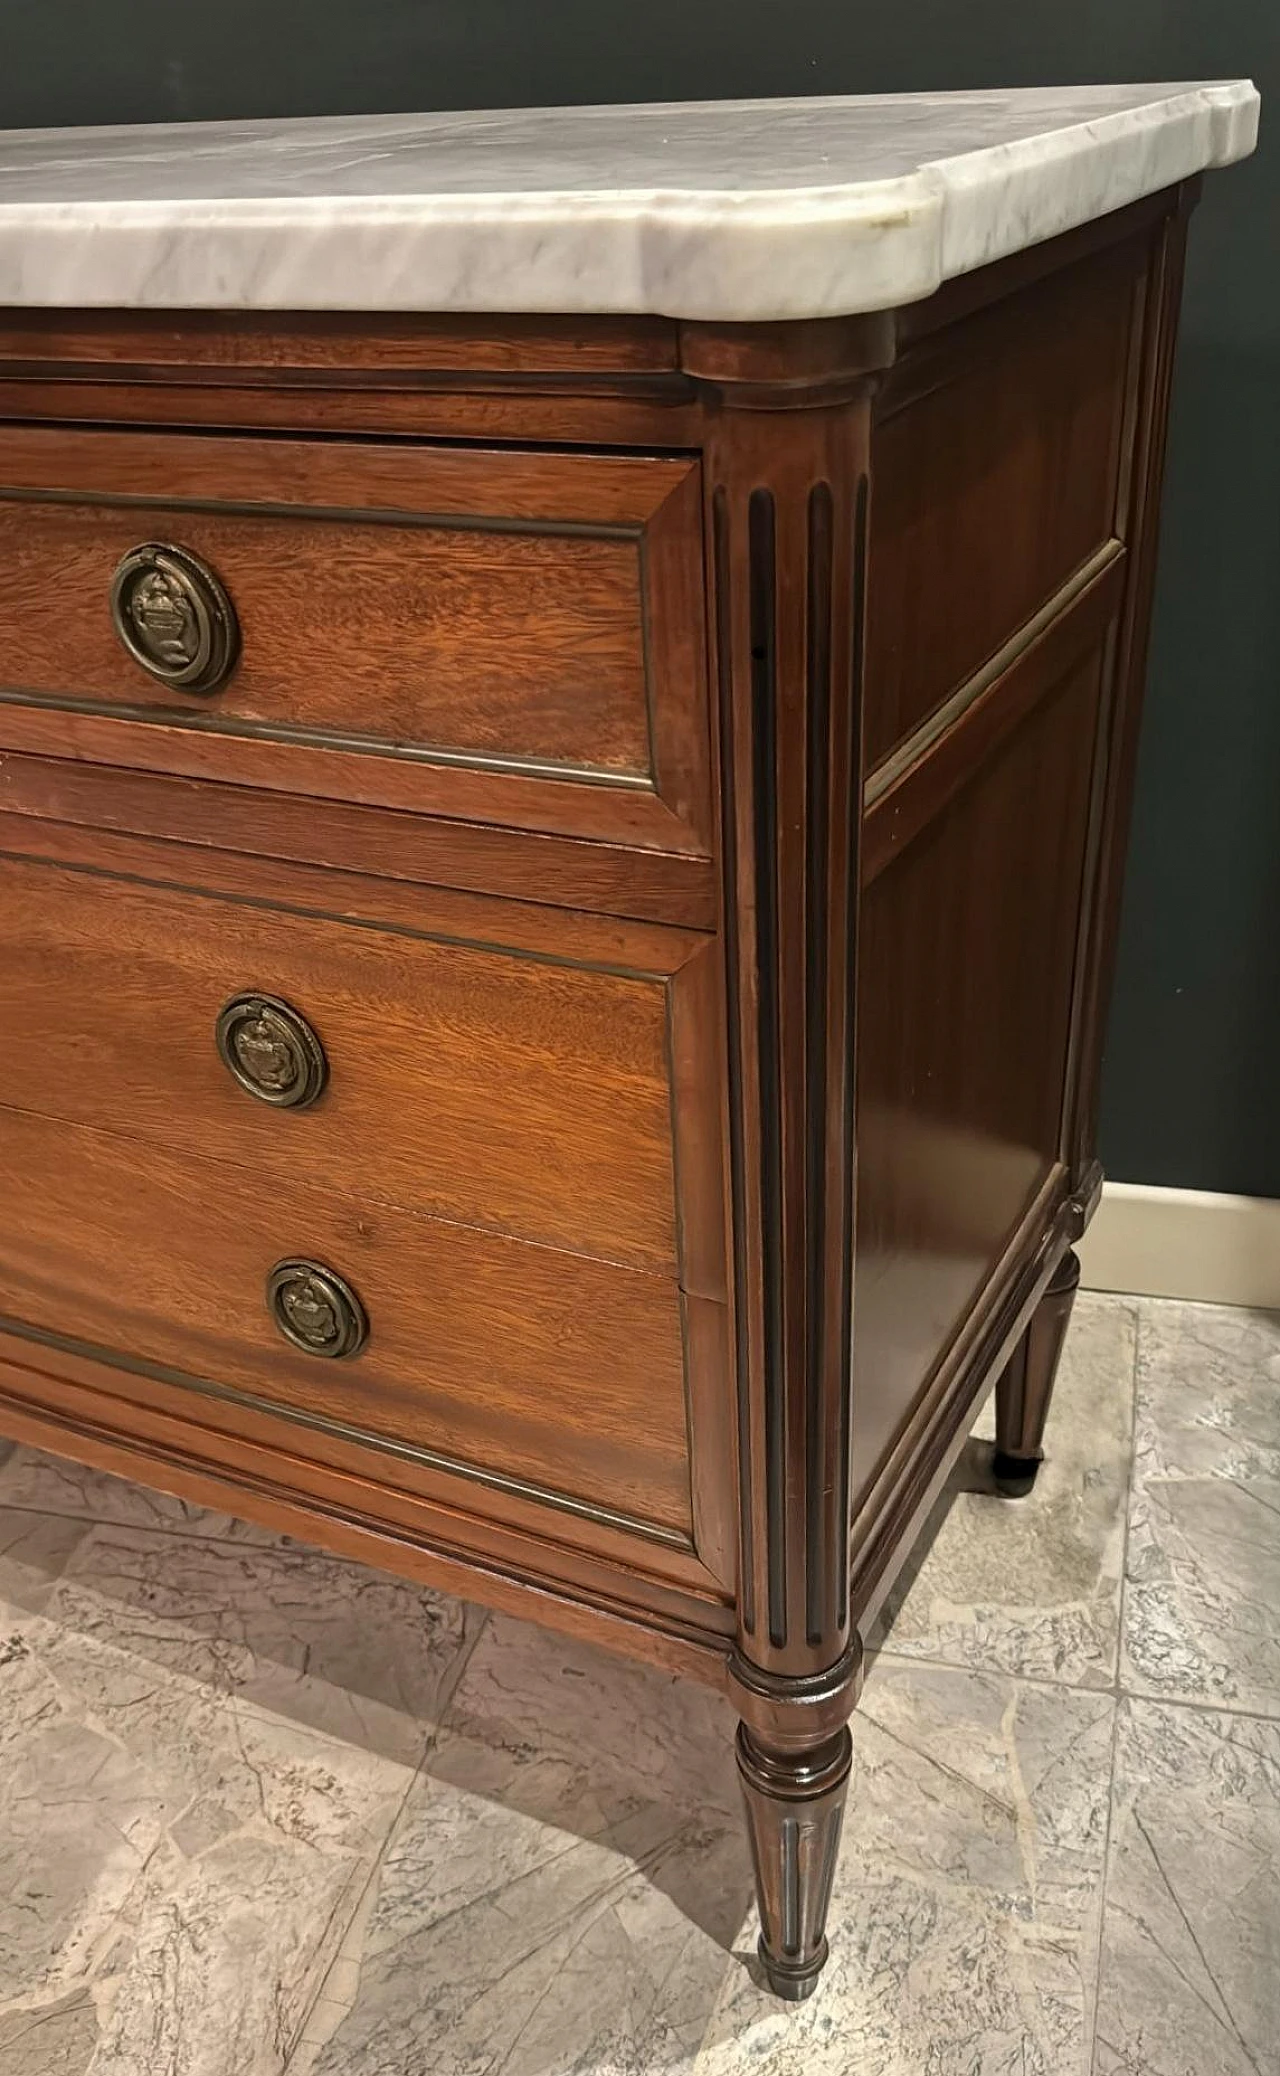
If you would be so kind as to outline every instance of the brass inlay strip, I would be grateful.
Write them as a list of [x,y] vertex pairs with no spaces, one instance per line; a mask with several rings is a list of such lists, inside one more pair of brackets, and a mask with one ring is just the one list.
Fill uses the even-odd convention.
[[1124,543],[1113,537],[1096,550],[997,651],[932,713],[868,776],[864,788],[864,814],[912,768],[945,732],[977,701],[1090,586],[1125,553]]
[[[487,953],[535,964],[662,986],[673,976],[666,966],[643,967],[506,943],[500,936],[481,937],[454,930],[428,928],[398,920],[387,921],[274,896],[262,896],[131,871],[115,866],[100,866],[46,852],[29,852],[0,841],[0,859],[123,883],[264,912],[269,915],[290,915],[338,924],[343,927]],[[489,902],[521,906],[514,896],[481,896]],[[141,836],[136,841],[175,844],[176,839]],[[653,927],[675,933],[684,926],[660,924]],[[58,828],[80,830],[82,825],[57,824]],[[685,961],[681,955],[675,970]],[[110,835],[129,833],[110,830]]]
[[0,1315],[0,1331],[26,1342],[82,1357],[126,1374],[134,1374],[291,1423],[363,1449],[372,1450],[612,1529],[688,1553],[694,1551],[690,1535],[513,1476],[467,1463],[421,1445],[400,1442],[323,1414],[314,1413],[138,1357],[129,1359],[114,1350]]
[[73,714],[255,741],[275,742],[325,751],[381,757],[397,762],[476,772],[482,775],[505,775],[655,794],[653,776],[561,761],[397,743],[352,732],[318,729],[299,724],[279,724],[163,706],[139,706],[117,701],[30,692],[21,687],[0,686],[0,705]]
[[644,521],[588,520],[525,517],[469,512],[441,512],[388,505],[348,506],[200,496],[15,485],[0,483],[0,500],[128,509],[151,509],[343,522],[437,530],[639,542],[644,530]]

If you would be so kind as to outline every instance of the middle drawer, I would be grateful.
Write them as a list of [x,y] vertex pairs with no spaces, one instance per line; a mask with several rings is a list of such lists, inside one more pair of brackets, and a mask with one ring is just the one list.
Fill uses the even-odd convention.
[[[376,926],[0,855],[0,1086],[6,1106],[252,1169],[257,1176],[408,1210],[660,1273],[677,1274],[671,1046],[666,978],[548,954],[501,941],[503,904],[492,903],[494,942]],[[308,1107],[282,1109],[245,1091],[217,1048],[218,1019],[228,1004],[257,996],[285,1006],[317,1053],[323,1091]],[[268,1091],[279,1082],[279,1023],[255,1018],[251,1002],[224,1042]]]

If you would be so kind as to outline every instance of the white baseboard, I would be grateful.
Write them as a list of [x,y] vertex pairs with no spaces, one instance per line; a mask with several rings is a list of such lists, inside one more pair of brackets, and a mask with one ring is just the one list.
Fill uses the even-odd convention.
[[1108,1181],[1092,1223],[1079,1248],[1083,1285],[1090,1289],[1161,1296],[1263,1309],[1280,1309],[1280,1200],[1185,1190]]

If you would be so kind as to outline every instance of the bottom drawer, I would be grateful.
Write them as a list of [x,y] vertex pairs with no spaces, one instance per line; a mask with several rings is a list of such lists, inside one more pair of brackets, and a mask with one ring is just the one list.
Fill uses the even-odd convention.
[[[194,1162],[103,1133],[0,1109],[0,1311],[8,1320],[68,1339],[129,1365],[178,1374],[201,1386],[268,1402],[314,1423],[340,1425],[676,1531],[692,1532],[681,1300],[674,1281],[392,1210],[351,1203],[214,1162]],[[267,1305],[270,1272],[283,1259],[311,1261],[339,1274],[363,1307],[368,1335],[358,1352],[335,1359],[301,1352],[287,1341]],[[289,1287],[295,1331],[328,1331],[324,1293],[297,1280]]]

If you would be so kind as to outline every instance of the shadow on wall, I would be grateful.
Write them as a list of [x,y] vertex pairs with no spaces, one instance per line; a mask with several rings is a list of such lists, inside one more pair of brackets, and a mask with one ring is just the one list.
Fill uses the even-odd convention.
[[[1119,957],[1104,1076],[1102,1152],[1110,1173],[1142,1182],[1280,1196],[1280,1110],[1274,1065],[1280,1002],[1280,678],[1280,338],[1242,343],[1201,334],[1191,306],[1177,365],[1146,710]],[[1207,203],[1192,222],[1192,246],[1206,225]]]

